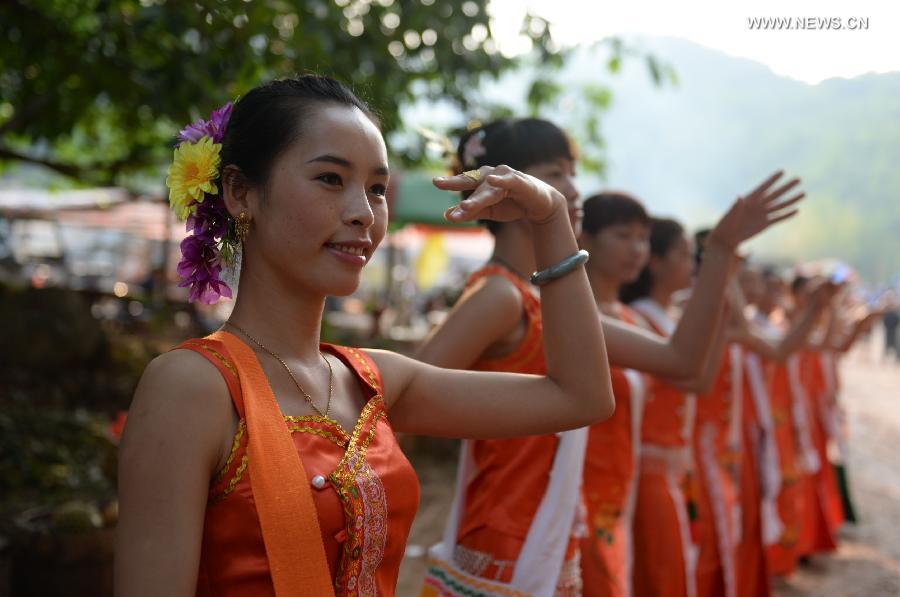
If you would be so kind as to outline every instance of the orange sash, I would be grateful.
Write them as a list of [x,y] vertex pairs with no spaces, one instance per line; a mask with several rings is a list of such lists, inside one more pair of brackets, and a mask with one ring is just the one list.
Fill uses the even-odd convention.
[[307,594],[328,597],[334,597],[333,584],[321,536],[317,512],[303,465],[267,379],[254,352],[246,344],[230,333],[219,331],[209,337],[223,343],[232,357],[239,374],[246,417],[251,484],[276,596],[285,597]]

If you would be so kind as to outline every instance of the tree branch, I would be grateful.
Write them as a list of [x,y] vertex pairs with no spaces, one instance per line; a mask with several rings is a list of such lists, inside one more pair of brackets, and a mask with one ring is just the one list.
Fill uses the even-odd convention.
[[60,163],[28,155],[14,151],[4,147],[0,146],[0,160],[8,160],[40,165],[59,173],[72,178],[81,179],[85,172],[83,168],[70,164]]
[[7,160],[39,165],[79,181],[103,184],[113,184],[119,173],[124,169],[131,166],[138,166],[146,164],[147,160],[141,157],[135,150],[123,158],[112,162],[99,162],[83,166],[68,164],[31,156],[0,146],[0,161]]

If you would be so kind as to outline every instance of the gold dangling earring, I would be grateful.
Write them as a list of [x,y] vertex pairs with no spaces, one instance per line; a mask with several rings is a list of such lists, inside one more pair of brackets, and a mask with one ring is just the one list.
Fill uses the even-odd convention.
[[237,239],[242,245],[249,234],[250,220],[247,212],[241,212],[238,217],[235,223],[235,231]]

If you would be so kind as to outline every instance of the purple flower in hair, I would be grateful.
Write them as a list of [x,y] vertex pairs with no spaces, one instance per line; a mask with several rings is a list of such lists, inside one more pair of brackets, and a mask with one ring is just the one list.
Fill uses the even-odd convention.
[[193,232],[194,236],[203,236],[211,240],[216,238],[221,239],[227,235],[229,226],[229,215],[223,201],[219,195],[208,195],[205,201],[197,204],[195,212],[186,219],[186,228],[187,232]]
[[205,304],[215,304],[221,297],[232,298],[231,288],[220,278],[221,267],[219,251],[213,238],[203,235],[190,235],[183,240],[180,245],[183,258],[177,266],[178,273],[183,280],[178,286],[183,287],[190,287],[189,302],[199,301]]
[[[215,178],[211,177],[209,188],[204,188],[200,197],[192,197],[184,212],[187,216],[186,229],[190,234],[181,243],[182,259],[176,268],[182,280],[179,286],[190,288],[189,301],[213,304],[222,297],[231,298],[232,292],[229,286],[221,280],[222,262],[232,257],[235,243],[233,236],[229,236],[231,220],[215,182],[222,173],[218,172]],[[215,168],[219,167],[218,155],[233,106],[231,101],[213,112],[208,120],[200,120],[182,129],[178,135],[179,143],[196,144],[202,142],[208,144],[207,137],[211,140],[215,151]]]
[[209,121],[201,120],[189,125],[179,132],[178,138],[180,142],[184,142],[188,141],[194,143],[198,142],[203,136],[208,136],[212,139],[214,143],[221,143],[224,136],[227,124],[234,104],[230,100],[222,107],[212,112]]

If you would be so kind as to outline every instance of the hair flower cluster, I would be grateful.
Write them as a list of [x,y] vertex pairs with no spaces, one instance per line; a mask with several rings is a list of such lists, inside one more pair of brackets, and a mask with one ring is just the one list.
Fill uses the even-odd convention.
[[464,145],[462,154],[463,162],[463,166],[467,168],[473,168],[477,166],[478,158],[486,154],[486,150],[483,144],[484,139],[486,135],[484,129],[480,129],[469,136]]
[[213,142],[210,137],[204,136],[194,143],[184,141],[175,149],[173,163],[169,166],[166,184],[169,189],[169,201],[179,218],[183,220],[196,211],[197,204],[202,203],[206,195],[218,195],[216,181],[219,177],[221,145]]
[[221,279],[222,263],[230,259],[238,245],[232,221],[220,193],[219,182],[221,175],[221,145],[233,104],[229,102],[213,113],[208,121],[202,120],[187,126],[178,135],[179,142],[175,149],[173,162],[168,168],[166,184],[169,189],[169,202],[179,219],[186,221],[186,229],[190,234],[181,243],[182,258],[176,269],[183,280],[179,286],[190,288],[189,301],[213,304],[222,297],[231,298],[231,288]]

